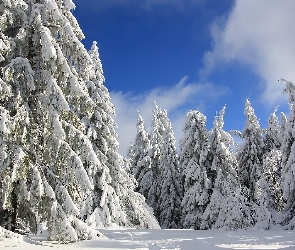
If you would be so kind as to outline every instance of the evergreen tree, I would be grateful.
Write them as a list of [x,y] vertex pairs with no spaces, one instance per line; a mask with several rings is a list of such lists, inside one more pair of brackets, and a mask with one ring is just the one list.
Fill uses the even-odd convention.
[[271,114],[268,120],[268,127],[266,130],[265,136],[264,139],[265,151],[268,152],[272,150],[273,149],[280,149],[281,145],[281,126],[279,125],[279,121],[277,115],[276,117],[277,107]]
[[210,150],[213,157],[211,168],[212,173],[210,176],[212,184],[212,194],[210,197],[210,201],[205,210],[203,216],[203,221],[201,227],[202,229],[215,228],[224,228],[228,230],[243,228],[250,226],[250,209],[246,201],[246,197],[241,194],[241,190],[237,176],[237,162],[234,154],[231,150],[233,143],[231,135],[223,130],[225,109],[225,106],[220,112],[220,116],[215,118],[213,126],[210,135]]
[[151,175],[149,183],[151,183],[149,191],[147,197],[147,204],[153,208],[155,216],[159,222],[160,211],[159,200],[160,192],[160,188],[159,183],[162,183],[161,177],[161,172],[159,164],[160,164],[161,150],[163,143],[163,137],[165,130],[165,124],[167,115],[165,111],[158,107],[155,102],[155,108],[153,111],[152,125],[152,129],[150,135],[150,149],[148,155],[150,158],[150,163],[146,162],[151,165]]
[[[99,58],[98,50],[95,41],[89,53],[94,65],[94,74],[86,84],[91,98],[97,104],[90,119],[84,116],[82,120],[86,128],[85,133],[88,136],[95,153],[99,156],[100,161],[103,168],[94,172],[93,178],[96,182],[94,188],[92,208],[96,209],[86,221],[94,227],[100,227],[108,225],[110,223],[115,223],[124,226],[143,228],[157,228],[158,224],[150,212],[144,201],[144,197],[133,191],[135,182],[122,167],[124,164],[124,159],[118,152],[119,145],[117,139],[117,135],[115,131],[116,125],[112,117],[114,113],[114,108],[107,89],[103,84],[104,80],[102,67]],[[89,214],[88,207],[86,204],[86,214]]]
[[238,173],[239,179],[243,189],[245,187],[249,195],[249,202],[259,204],[259,194],[260,190],[259,183],[262,173],[263,158],[264,148],[264,144],[262,134],[262,130],[259,124],[259,122],[255,114],[254,115],[254,110],[251,106],[250,102],[247,98],[245,105],[244,113],[246,117],[246,124],[242,132],[243,143],[240,148],[237,155],[238,165]]
[[181,197],[181,192],[179,176],[178,161],[175,144],[175,140],[170,122],[169,121],[166,110],[161,110],[155,103],[155,110],[153,111],[152,130],[150,136],[147,133],[144,126],[143,120],[139,113],[137,124],[137,132],[134,145],[130,146],[129,155],[132,166],[132,171],[138,183],[137,190],[145,196],[148,205],[152,207],[159,222],[161,227],[166,228],[178,228],[180,225],[180,211],[179,209]]
[[[3,2],[0,33],[1,43],[1,75],[0,136],[1,158],[0,176],[3,181],[0,185],[1,214],[7,217],[7,227],[15,228],[16,218],[20,219],[23,224],[30,224],[31,230],[36,232],[42,221],[46,221],[49,231],[49,239],[66,242],[96,237],[97,233],[84,223],[90,213],[98,214],[102,226],[114,221],[121,225],[156,226],[156,222],[150,214],[141,196],[132,191],[133,183],[121,166],[124,160],[118,153],[118,145],[114,128],[115,124],[111,118],[113,110],[107,90],[102,84],[103,80],[102,71],[95,44],[88,54],[80,41],[84,36],[71,12],[75,6],[71,0],[63,1],[12,1]],[[150,221],[144,223],[138,221],[139,215]],[[139,208],[143,208],[138,212],[134,212]]]
[[282,146],[284,138],[285,131],[287,124],[287,120],[288,122],[286,115],[282,112],[280,113],[281,117],[280,122],[281,120],[280,131],[280,135],[281,149],[282,147]]
[[282,155],[280,150],[276,149],[272,149],[271,151],[266,153],[263,160],[263,173],[261,179],[259,180],[260,192],[260,199],[259,206],[257,210],[256,221],[257,221],[256,226],[261,228],[268,229],[274,224],[280,223],[280,213],[283,212],[284,202],[282,194],[281,181],[281,169]]
[[[61,2],[48,1],[37,3],[30,1],[5,1],[4,6],[1,33],[1,38],[6,41],[8,49],[2,55],[1,74],[1,81],[7,88],[5,101],[1,106],[1,119],[3,123],[8,125],[8,129],[3,129],[2,146],[4,152],[10,152],[2,157],[1,176],[5,181],[1,188],[2,193],[1,206],[12,222],[12,231],[16,226],[16,218],[22,219],[22,223],[29,224],[32,231],[36,232],[40,223],[44,220],[48,222],[49,238],[62,241],[71,241],[95,237],[95,232],[79,219],[79,212],[80,204],[87,198],[93,187],[79,157],[71,147],[67,138],[66,124],[69,120],[69,116],[77,117],[70,107],[71,106],[87,114],[91,113],[94,105],[85,89],[84,83],[77,72],[78,69],[88,68],[91,64],[87,56],[87,52],[79,41],[83,36],[70,11],[74,6],[71,1]],[[80,48],[79,53],[72,53],[76,48]],[[80,123],[74,124],[79,127]]]
[[151,165],[151,160],[148,155],[150,148],[150,144],[149,135],[145,129],[144,122],[140,114],[138,114],[137,127],[137,132],[134,144],[130,147],[128,155],[131,160],[131,171],[137,181],[137,186],[135,190],[142,194],[147,200],[148,196],[148,193],[152,184],[153,176]]
[[287,81],[285,80],[281,80],[285,82],[286,86],[284,91],[289,94],[289,99],[290,113],[289,118],[286,124],[284,134],[282,146],[282,184],[283,196],[286,201],[285,212],[285,219],[283,223],[288,225],[288,228],[294,229],[295,225],[295,173],[294,169],[295,163],[295,138],[294,134],[295,120],[295,110],[294,106],[295,96],[295,86],[294,82]]
[[180,222],[181,208],[180,208],[182,196],[182,191],[180,183],[180,175],[178,165],[178,157],[176,151],[175,140],[173,131],[166,112],[163,112],[164,116],[162,118],[164,119],[163,123],[165,126],[163,137],[163,143],[161,147],[161,153],[159,161],[160,175],[158,186],[159,186],[159,196],[158,200],[159,212],[159,223],[162,228],[181,228]]
[[209,164],[208,156],[209,152],[208,137],[209,137],[208,132],[205,126],[206,118],[203,114],[193,109],[186,114],[186,119],[183,130],[184,135],[180,141],[180,168],[182,175],[182,181],[184,197],[183,197],[181,205],[183,217],[183,228],[190,228],[199,229],[201,225],[204,211],[209,201],[210,193],[209,191],[211,184],[207,175],[207,171]]
[[268,127],[264,139],[265,148],[265,152],[263,158],[262,176],[259,181],[260,191],[260,200],[259,207],[257,211],[257,222],[256,226],[261,227],[265,229],[269,229],[272,224],[278,224],[279,212],[282,212],[283,207],[284,203],[282,198],[281,179],[281,165],[282,155],[280,150],[282,141],[281,136],[282,129],[279,123],[278,117],[276,115],[277,108],[271,114],[268,120]]

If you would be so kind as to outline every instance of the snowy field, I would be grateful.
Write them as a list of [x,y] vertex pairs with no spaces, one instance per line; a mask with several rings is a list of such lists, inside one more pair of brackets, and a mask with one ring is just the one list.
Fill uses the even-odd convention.
[[52,249],[70,250],[77,249],[83,250],[104,249],[108,250],[115,249],[129,249],[152,250],[167,249],[171,250],[190,249],[210,250],[211,249],[295,249],[295,230],[290,231],[282,230],[282,228],[278,228],[267,231],[255,229],[234,231],[209,230],[205,231],[185,230],[145,230],[127,229],[123,230],[117,229],[104,229],[99,231],[105,235],[97,240],[89,241],[85,241],[69,244],[58,244],[54,242],[50,242],[45,240],[44,236],[32,236],[28,237],[14,234],[11,238],[0,238],[0,249],[6,249],[39,250],[51,248]]

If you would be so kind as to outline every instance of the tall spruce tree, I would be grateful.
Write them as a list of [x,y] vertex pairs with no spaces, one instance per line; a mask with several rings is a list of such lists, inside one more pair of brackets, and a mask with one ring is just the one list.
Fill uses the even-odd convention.
[[284,204],[282,196],[281,181],[281,164],[282,158],[281,149],[282,137],[281,133],[282,129],[279,123],[279,119],[276,115],[277,108],[271,114],[268,120],[268,127],[265,134],[264,138],[265,152],[263,158],[262,176],[259,181],[260,191],[260,198],[259,207],[257,211],[257,222],[256,226],[266,229],[270,228],[272,224],[280,223],[279,214],[282,210]]
[[268,127],[265,134],[264,139],[265,151],[268,152],[272,150],[273,149],[280,149],[281,147],[281,131],[282,129],[279,123],[279,120],[276,114],[277,110],[277,107],[271,114],[268,120]]
[[[6,41],[7,49],[2,55],[1,72],[1,80],[8,88],[10,92],[6,94],[6,100],[1,106],[1,119],[10,129],[3,129],[2,145],[3,151],[8,153],[3,158],[1,166],[1,176],[5,180],[1,188],[2,193],[1,206],[4,211],[12,220],[12,231],[16,226],[16,218],[20,218],[24,224],[30,224],[31,230],[36,232],[41,221],[47,221],[49,230],[49,238],[62,241],[74,241],[78,239],[93,238],[95,232],[81,221],[79,211],[80,206],[90,193],[93,187],[80,158],[71,147],[67,138],[66,123],[69,116],[78,117],[70,107],[74,107],[82,113],[90,114],[95,106],[85,90],[85,84],[76,70],[89,68],[91,64],[87,53],[79,40],[84,37],[70,11],[75,5],[70,1],[65,2],[45,1],[36,3],[32,1],[5,1],[2,18],[1,39]],[[81,125],[78,121],[75,125],[79,127]],[[72,53],[78,48],[79,53]]]
[[295,225],[295,170],[294,172],[295,166],[295,121],[295,109],[294,105],[295,97],[295,83],[281,79],[285,82],[286,86],[284,90],[289,96],[289,100],[290,113],[288,121],[285,125],[283,141],[282,146],[282,173],[281,171],[282,178],[282,182],[283,196],[286,201],[285,212],[285,218],[283,222],[289,229],[294,229]]
[[202,229],[217,228],[224,228],[228,230],[236,230],[234,229],[249,227],[251,222],[250,209],[249,205],[247,204],[246,197],[241,194],[241,190],[237,176],[237,161],[235,156],[231,149],[234,142],[230,134],[223,130],[224,122],[225,107],[220,111],[220,115],[215,117],[212,129],[210,133],[210,149],[213,159],[211,167],[211,173],[210,177],[212,185],[212,193],[210,197],[210,201],[206,208],[203,215],[203,219],[201,227]]
[[176,151],[174,134],[169,120],[167,115],[167,111],[160,108],[155,103],[155,108],[153,111],[152,130],[150,135],[148,135],[145,129],[142,117],[139,114],[137,124],[137,132],[134,143],[129,150],[129,154],[132,171],[138,183],[137,190],[145,196],[147,204],[152,207],[161,227],[164,228],[180,228],[180,210],[181,194],[182,190],[180,185],[180,181],[178,163],[178,157]]
[[150,144],[149,135],[145,128],[143,119],[139,112],[137,122],[137,133],[135,137],[135,141],[133,145],[131,145],[129,149],[128,156],[131,160],[131,170],[137,182],[137,186],[135,190],[142,194],[147,199],[147,203],[149,203],[148,196],[149,191],[153,182],[153,173],[151,167],[151,159],[149,156]]
[[98,49],[95,42],[94,42],[89,54],[93,62],[94,75],[86,83],[90,96],[95,103],[97,103],[92,116],[89,118],[85,116],[81,119],[85,127],[85,133],[88,137],[95,152],[99,157],[101,164],[103,168],[97,171],[91,172],[95,181],[94,186],[94,191],[92,196],[93,202],[88,211],[89,205],[83,205],[86,209],[84,214],[89,214],[92,206],[93,213],[87,218],[86,222],[94,227],[101,227],[106,226],[110,223],[115,223],[123,226],[143,228],[158,228],[158,224],[150,212],[144,201],[144,197],[133,191],[134,189],[134,181],[122,166],[124,165],[123,158],[118,152],[119,145],[117,139],[117,135],[115,129],[116,125],[112,117],[114,113],[114,107],[110,100],[109,92],[103,84],[104,80],[102,67],[99,58]]
[[206,124],[206,117],[198,111],[193,110],[186,113],[186,120],[183,129],[184,134],[180,142],[180,167],[184,196],[181,205],[183,217],[182,222],[184,228],[189,228],[200,229],[204,211],[209,201],[211,184],[207,174],[209,165],[209,145],[208,141],[209,135],[205,126]]
[[29,224],[31,230],[36,232],[42,221],[46,222],[49,230],[49,239],[66,242],[96,237],[97,233],[86,224],[105,225],[112,222],[128,226],[157,227],[157,223],[148,211],[142,196],[132,191],[133,183],[121,167],[123,163],[122,158],[118,153],[118,144],[114,128],[115,124],[111,117],[113,109],[107,90],[103,85],[103,75],[95,43],[89,54],[80,41],[84,36],[71,11],[75,6],[71,0],[63,1],[48,0],[44,1],[11,1],[2,2],[0,38],[1,48],[0,64],[1,68],[0,143],[1,150],[0,169],[1,182],[0,187],[1,214],[8,219],[2,223],[14,230],[17,217],[25,225]]
[[282,155],[280,150],[276,149],[272,149],[271,151],[266,153],[263,159],[263,172],[261,177],[259,181],[260,191],[260,199],[259,206],[256,211],[256,226],[265,229],[269,229],[273,224],[277,224],[281,222],[281,213],[283,212],[284,204],[281,185],[281,169]]
[[161,146],[161,153],[159,161],[160,175],[158,186],[159,186],[159,196],[158,200],[159,212],[159,223],[162,228],[181,228],[181,208],[182,190],[181,186],[179,169],[178,164],[178,157],[176,152],[175,139],[171,124],[167,116],[166,110],[165,112],[164,110],[162,119],[163,120],[162,124],[165,126],[163,136],[163,142]]
[[254,110],[251,106],[250,102],[247,98],[245,105],[244,113],[246,117],[246,124],[242,132],[243,143],[239,149],[237,154],[238,166],[238,174],[239,178],[242,188],[247,188],[244,190],[248,190],[249,200],[250,203],[259,204],[260,195],[259,197],[260,190],[259,183],[262,174],[262,170],[264,149],[264,144],[262,134],[262,130],[260,126],[259,122],[255,114],[254,115]]
[[153,111],[152,124],[152,129],[150,135],[150,149],[148,155],[150,157],[151,171],[152,171],[150,183],[151,183],[147,198],[147,204],[153,208],[155,216],[159,222],[160,210],[159,204],[160,188],[159,183],[162,183],[162,180],[160,178],[161,174],[160,165],[161,150],[163,143],[163,137],[165,130],[165,117],[167,117],[166,111],[159,108],[155,102],[155,107]]

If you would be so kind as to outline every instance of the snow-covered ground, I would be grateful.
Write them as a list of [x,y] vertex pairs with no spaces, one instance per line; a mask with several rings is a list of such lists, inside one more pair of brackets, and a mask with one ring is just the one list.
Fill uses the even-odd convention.
[[83,250],[104,249],[108,250],[115,249],[138,249],[145,250],[149,249],[153,250],[164,249],[176,250],[181,249],[201,249],[199,250],[224,249],[295,249],[295,230],[289,231],[278,228],[266,231],[256,229],[232,231],[210,230],[205,231],[185,230],[155,230],[117,229],[106,229],[100,230],[105,236],[96,240],[79,242],[70,244],[58,244],[54,242],[45,241],[44,235],[34,236],[28,237],[14,234],[11,238],[0,238],[0,249],[10,249],[8,248],[27,250],[45,250],[51,247],[51,249],[70,250],[78,249]]

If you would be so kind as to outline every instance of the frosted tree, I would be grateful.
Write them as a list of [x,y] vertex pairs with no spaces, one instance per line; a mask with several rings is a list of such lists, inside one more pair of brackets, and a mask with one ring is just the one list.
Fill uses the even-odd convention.
[[182,190],[180,180],[180,175],[178,165],[178,157],[176,152],[175,139],[171,124],[167,116],[167,114],[164,110],[162,119],[164,119],[162,123],[165,127],[163,135],[163,142],[161,148],[161,153],[159,161],[160,175],[158,186],[159,186],[159,195],[158,199],[159,213],[159,223],[162,228],[181,228],[181,208]]
[[207,175],[210,160],[209,159],[209,146],[208,141],[209,135],[205,126],[206,124],[206,117],[198,111],[193,110],[186,113],[186,120],[183,129],[184,134],[180,142],[180,163],[179,163],[182,176],[182,181],[184,196],[181,205],[183,217],[183,228],[190,228],[199,229],[201,225],[204,211],[209,201],[211,184]]
[[[154,222],[141,196],[131,191],[133,182],[121,168],[122,158],[117,152],[118,146],[114,129],[115,124],[110,117],[111,104],[105,87],[100,85],[103,81],[99,58],[95,55],[96,45],[89,54],[80,41],[84,36],[71,12],[75,6],[71,0],[63,1],[47,0],[49,1],[3,1],[3,15],[1,15],[1,105],[0,109],[1,119],[1,133],[0,137],[1,149],[0,173],[1,177],[1,211],[14,225],[17,217],[24,224],[30,224],[31,230],[36,232],[43,221],[47,223],[49,231],[49,239],[66,242],[94,238],[98,234],[85,223],[89,213],[94,213],[99,203],[100,219],[103,225],[113,221],[126,225],[136,221],[136,225],[148,225],[138,221],[139,215]],[[138,206],[144,208],[138,213],[133,212]],[[88,126],[92,122],[97,127]],[[108,143],[102,144],[104,138]]]
[[135,177],[137,181],[138,185],[135,190],[142,194],[146,198],[148,198],[148,193],[152,184],[153,180],[153,175],[151,167],[151,159],[148,154],[150,149],[150,144],[149,135],[145,128],[143,119],[139,113],[138,115],[137,126],[137,132],[134,144],[130,147],[128,156],[130,157],[131,161],[131,171]]
[[268,229],[274,224],[280,223],[281,218],[280,214],[283,212],[284,204],[281,185],[281,169],[282,155],[280,150],[276,149],[272,149],[271,151],[265,154],[263,161],[263,173],[261,179],[259,180],[260,192],[260,201],[258,205],[256,220],[257,221],[256,226],[261,228]]
[[282,155],[280,150],[282,141],[282,134],[281,136],[282,129],[279,123],[278,117],[276,115],[277,108],[271,114],[268,120],[268,126],[264,139],[265,148],[265,152],[263,158],[262,176],[259,181],[260,191],[260,198],[259,207],[257,213],[257,222],[256,226],[266,229],[270,228],[272,224],[275,224],[279,222],[279,212],[282,212],[283,206],[284,204],[282,196],[281,181],[281,165]]
[[[2,51],[1,81],[6,89],[6,102],[1,107],[1,121],[9,127],[3,130],[4,135],[1,139],[4,152],[10,152],[2,157],[1,172],[3,179],[1,201],[2,209],[11,215],[11,219],[15,223],[17,217],[21,219],[22,223],[29,224],[32,231],[37,231],[39,223],[44,220],[48,222],[49,238],[66,242],[92,238],[97,234],[79,219],[79,204],[86,199],[93,187],[90,181],[78,155],[72,150],[67,140],[67,131],[63,122],[69,122],[66,115],[75,114],[70,109],[70,105],[83,113],[91,114],[94,104],[85,90],[85,86],[77,71],[88,67],[91,63],[83,46],[79,40],[84,37],[76,24],[71,12],[74,5],[71,1],[63,2],[48,1],[37,3],[30,1],[5,1],[1,23],[1,38],[8,50]],[[79,53],[72,53],[78,49]]]
[[285,224],[291,229],[294,229],[295,225],[295,170],[294,172],[295,164],[295,138],[294,134],[295,120],[295,110],[294,106],[295,96],[295,86],[294,82],[286,81],[287,80],[282,80],[286,85],[284,92],[289,94],[289,99],[290,113],[289,118],[286,124],[285,123],[285,128],[282,146],[282,173],[281,171],[282,179],[282,184],[283,196],[286,201],[285,211],[285,218],[283,222]]
[[[103,72],[96,43],[94,42],[89,54],[93,64],[93,76],[89,71],[90,76],[90,80],[86,82],[89,94],[93,102],[97,103],[93,114],[90,119],[84,116],[82,120],[86,128],[85,133],[91,142],[92,147],[95,153],[99,157],[102,168],[95,171],[93,176],[95,182],[93,198],[94,203],[92,205],[95,209],[91,215],[86,221],[91,225],[97,227],[107,226],[111,223],[115,223],[123,226],[143,228],[157,228],[158,224],[146,205],[142,196],[134,191],[135,180],[131,178],[125,168],[121,168],[124,164],[123,158],[118,152],[119,145],[117,139],[117,135],[115,131],[116,125],[112,117],[114,113],[114,107],[110,100],[109,92],[103,84],[104,82]],[[91,212],[91,207],[86,203],[83,208],[85,209],[85,214],[89,214],[89,209]]]
[[153,110],[152,125],[151,123],[152,129],[150,135],[150,148],[148,154],[149,158],[146,158],[147,162],[145,163],[151,166],[151,173],[149,176],[150,189],[149,190],[146,199],[147,204],[152,207],[154,211],[155,217],[159,220],[160,209],[159,205],[159,201],[160,189],[159,185],[162,181],[160,177],[161,173],[159,163],[160,165],[161,150],[163,143],[163,137],[165,130],[165,124],[167,115],[165,110],[161,110],[155,102],[155,109]]
[[232,230],[240,228],[244,228],[250,226],[251,219],[249,203],[248,205],[246,199],[241,193],[241,189],[237,177],[237,161],[235,156],[231,149],[234,142],[230,134],[223,130],[224,122],[225,107],[220,111],[220,115],[215,117],[213,128],[210,133],[210,150],[213,157],[211,168],[212,193],[210,197],[210,201],[205,210],[203,216],[203,221],[201,227],[202,229],[215,228],[224,228],[228,230]]
[[171,125],[167,115],[167,111],[160,108],[155,104],[155,108],[153,112],[152,129],[151,134],[147,135],[142,118],[139,113],[137,124],[137,133],[135,139],[135,143],[130,147],[129,154],[131,161],[133,173],[138,183],[137,190],[145,196],[148,205],[152,207],[159,222],[161,227],[166,228],[175,228],[179,227],[180,217],[180,208],[181,192],[179,176],[178,161],[175,144],[175,140]]
[[268,120],[268,127],[266,130],[265,136],[264,139],[265,150],[268,152],[272,150],[273,149],[280,149],[281,145],[281,127],[279,124],[279,120],[277,116],[276,117],[277,107],[271,114]]
[[242,132],[243,143],[240,148],[237,155],[238,165],[238,173],[239,179],[243,189],[245,187],[249,195],[249,202],[253,202],[259,204],[259,195],[260,191],[259,182],[262,174],[262,170],[264,149],[264,144],[262,134],[262,130],[259,124],[259,122],[255,114],[254,115],[254,110],[251,106],[250,102],[247,98],[245,105],[244,113],[246,117],[246,124]]
[[287,126],[287,120],[288,122],[286,115],[282,112],[281,111],[280,118],[281,118],[280,121],[281,121],[280,128],[280,137],[281,147],[283,142],[286,126]]

